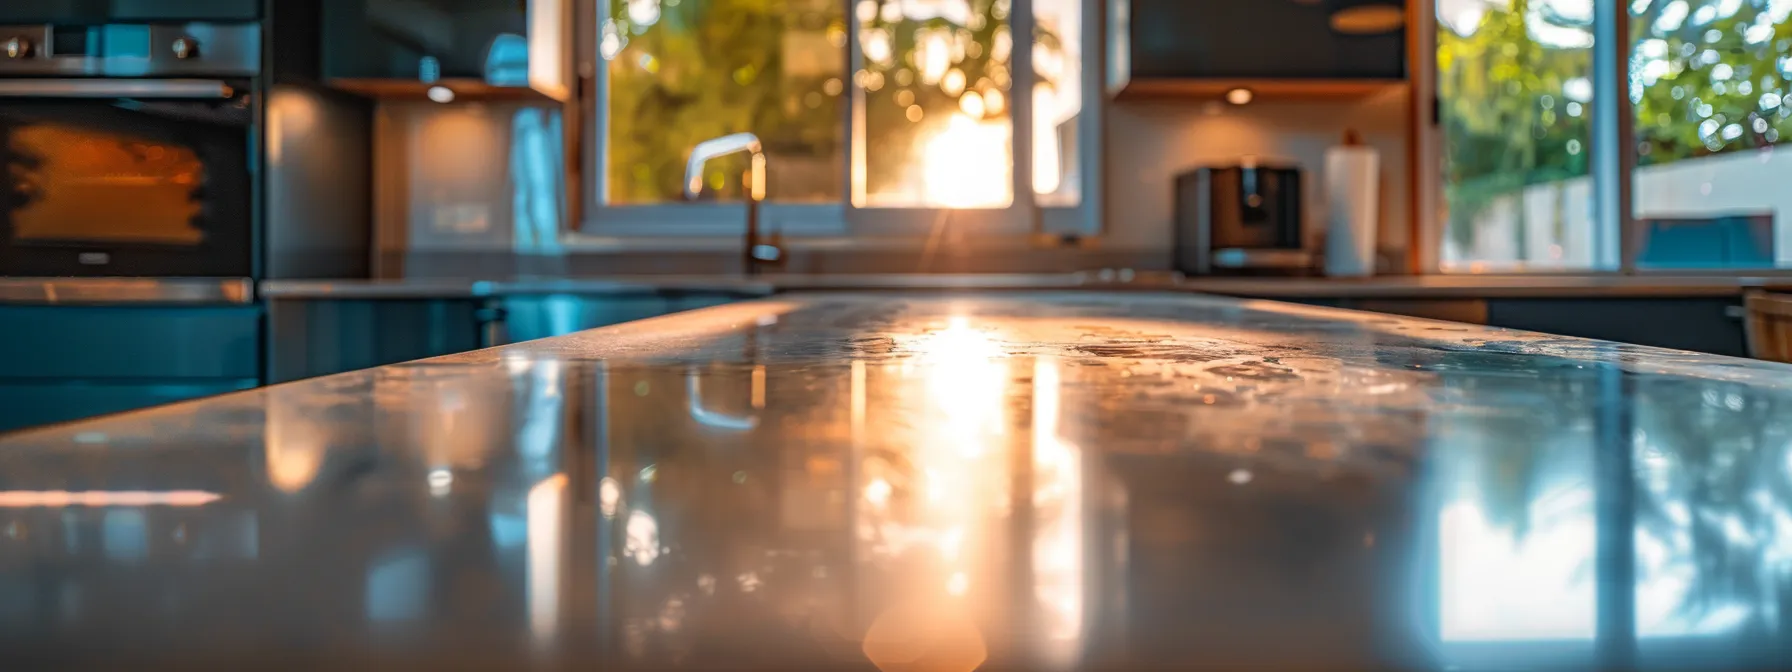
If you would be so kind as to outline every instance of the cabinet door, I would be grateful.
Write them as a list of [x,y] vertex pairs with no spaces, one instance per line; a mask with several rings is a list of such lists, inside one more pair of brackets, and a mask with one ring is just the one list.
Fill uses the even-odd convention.
[[260,18],[261,0],[0,0],[0,23],[70,23],[200,21],[248,21]]
[[276,300],[269,303],[270,337],[269,379],[272,384],[467,351],[479,348],[478,302],[470,299],[438,299],[434,300]]
[[258,374],[262,312],[257,306],[182,307],[178,306],[0,306],[0,379],[62,380],[69,379],[147,379],[256,378]]
[[1259,78],[1282,79],[1337,78],[1403,78],[1405,74],[1405,28],[1395,24],[1379,33],[1359,34],[1347,24],[1345,32],[1334,28],[1334,15],[1340,11],[1362,12],[1371,7],[1391,19],[1395,10],[1403,14],[1405,1],[1304,3],[1287,0],[1131,0],[1130,34],[1132,75],[1138,78]]
[[1739,357],[1749,357],[1743,323],[1731,314],[1739,302],[1737,297],[1704,298],[1592,299],[1498,299],[1488,301],[1488,324],[1502,327]]
[[[324,0],[324,68],[326,77],[418,80],[431,73],[442,79],[470,78],[501,86],[527,85],[527,0]],[[440,72],[423,72],[424,58],[433,59]]]
[[71,421],[107,414],[133,410],[254,388],[258,382],[254,379],[169,381],[152,383],[128,380],[17,381],[0,378],[0,432],[53,423]]
[[568,294],[511,296],[502,300],[503,343],[513,343],[565,335],[579,331],[657,317],[674,313],[758,298],[752,295],[706,291],[667,291],[643,293],[580,295]]

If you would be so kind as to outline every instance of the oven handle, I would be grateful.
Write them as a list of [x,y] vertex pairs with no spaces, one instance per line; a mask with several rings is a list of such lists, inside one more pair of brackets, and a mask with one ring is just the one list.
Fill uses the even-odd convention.
[[144,98],[183,99],[228,99],[234,95],[233,87],[219,80],[181,79],[0,79],[0,98],[41,97],[70,98]]

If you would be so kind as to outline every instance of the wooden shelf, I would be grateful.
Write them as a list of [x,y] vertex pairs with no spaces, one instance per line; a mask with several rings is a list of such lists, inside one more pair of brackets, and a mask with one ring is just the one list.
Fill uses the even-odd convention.
[[335,78],[327,81],[329,87],[378,99],[405,99],[426,100],[429,89],[440,86],[455,92],[455,101],[503,100],[539,102],[554,101],[559,102],[559,98],[525,86],[494,86],[479,80],[467,78],[446,78],[430,84],[412,80]]
[[1240,88],[1250,90],[1254,95],[1254,102],[1278,100],[1307,101],[1347,101],[1365,98],[1408,85],[1404,79],[1216,79],[1194,78],[1144,78],[1132,80],[1112,96],[1121,101],[1164,99],[1189,100],[1224,100],[1228,92]]

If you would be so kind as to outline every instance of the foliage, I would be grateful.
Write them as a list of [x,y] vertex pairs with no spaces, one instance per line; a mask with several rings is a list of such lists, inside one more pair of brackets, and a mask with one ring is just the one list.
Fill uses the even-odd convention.
[[[915,153],[922,139],[959,109],[963,91],[977,91],[981,97],[993,90],[1005,95],[1009,86],[1008,59],[1012,44],[1006,20],[1011,4],[1006,0],[969,0],[970,18],[962,26],[939,17],[919,21],[904,16],[889,22],[882,16],[864,24],[868,34],[880,32],[890,37],[892,57],[882,60],[866,57],[866,104],[867,154],[879,160],[866,162],[867,180],[873,191],[881,191],[880,185],[900,184],[907,176],[908,168],[921,160]],[[952,53],[951,68],[962,74],[962,86],[948,87],[921,76],[928,37],[935,37]],[[919,119],[909,117],[909,106],[919,106]],[[1000,110],[989,110],[989,117],[1000,117]]]
[[[1792,21],[1771,22],[1767,1],[1741,2],[1735,14],[1702,23],[1697,20],[1697,10],[1675,30],[1658,30],[1661,13],[1676,3],[1657,0],[1633,19],[1632,34],[1641,37],[1632,53],[1632,99],[1636,110],[1639,164],[1644,165],[1667,163],[1685,158],[1771,145],[1792,136],[1792,108],[1781,103],[1786,75],[1782,59],[1792,52]],[[1711,0],[1695,5],[1716,7],[1724,3]]]
[[1593,56],[1588,48],[1553,48],[1533,39],[1526,22],[1532,0],[1514,0],[1509,8],[1490,7],[1466,38],[1444,26],[1439,29],[1438,64],[1439,121],[1446,139],[1444,166],[1447,201],[1452,205],[1449,231],[1465,244],[1471,235],[1470,218],[1496,198],[1536,184],[1587,175],[1588,165],[1584,139],[1589,137],[1590,109],[1566,96],[1568,81],[1589,76]]
[[[607,63],[607,201],[620,204],[661,202],[680,198],[685,157],[696,143],[733,132],[753,131],[767,144],[769,197],[781,200],[838,202],[843,195],[847,136],[844,109],[856,85],[864,90],[868,153],[880,157],[868,166],[870,181],[897,180],[922,132],[958,109],[961,91],[1008,90],[1006,19],[1011,0],[903,3],[892,0],[609,0],[610,13],[598,39]],[[861,12],[861,44],[874,35],[888,48],[860,56],[865,68],[852,77],[845,76],[846,10]],[[929,36],[945,37],[959,86],[945,86],[920,74]],[[718,198],[740,198],[745,159],[713,161],[703,178]],[[943,15],[919,19],[892,10],[894,5],[936,9]],[[1055,36],[1042,29],[1035,39],[1047,49],[1058,49]],[[961,7],[965,12],[956,23],[944,16]],[[918,105],[920,121],[911,121],[909,107]]]
[[[679,199],[685,158],[698,142],[731,133],[749,131],[760,135],[772,160],[806,158],[827,162],[843,155],[842,74],[844,59],[837,57],[829,64],[786,62],[815,53],[815,41],[844,43],[844,4],[825,0],[611,0],[611,17],[600,37],[600,49],[614,55],[608,61],[608,200],[625,204]],[[722,198],[740,198],[742,186],[737,177],[746,165],[744,159],[714,161],[703,179]],[[789,197],[801,182],[770,180],[772,195]],[[631,11],[631,4],[654,4],[657,9]]]
[[[1438,50],[1439,122],[1445,134],[1444,179],[1447,200],[1451,205],[1449,232],[1460,243],[1470,242],[1473,217],[1496,199],[1534,185],[1587,175],[1591,133],[1590,84],[1593,75],[1590,39],[1578,44],[1562,36],[1591,36],[1591,22],[1562,17],[1547,0],[1510,0],[1510,4],[1492,2],[1465,35],[1440,25]],[[1629,3],[1636,40],[1631,57],[1632,101],[1635,106],[1639,164],[1661,164],[1687,158],[1769,145],[1792,137],[1792,108],[1779,102],[1786,91],[1786,55],[1792,52],[1792,21],[1764,19],[1771,0],[1635,0]],[[1678,23],[1661,20],[1666,13],[1685,17]],[[1539,39],[1539,30],[1549,30],[1555,43]]]

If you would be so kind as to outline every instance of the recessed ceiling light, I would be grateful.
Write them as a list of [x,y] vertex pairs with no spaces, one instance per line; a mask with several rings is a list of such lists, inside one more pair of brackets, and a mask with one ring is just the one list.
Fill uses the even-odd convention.
[[1242,88],[1234,88],[1226,92],[1225,97],[1226,101],[1234,105],[1244,105],[1250,103],[1254,98],[1254,94],[1250,89]]
[[432,86],[427,89],[426,94],[431,101],[444,104],[452,102],[455,98],[455,93],[449,88],[442,86]]

